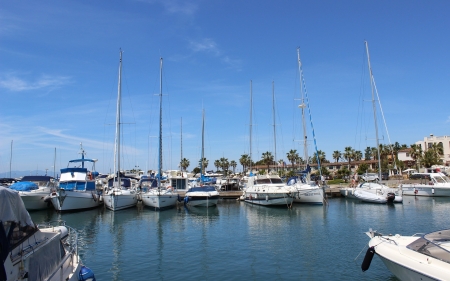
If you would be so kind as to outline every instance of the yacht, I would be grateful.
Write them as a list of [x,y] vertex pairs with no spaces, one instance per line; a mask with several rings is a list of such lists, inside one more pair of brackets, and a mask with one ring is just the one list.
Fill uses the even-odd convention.
[[395,276],[401,280],[449,280],[450,276],[450,229],[423,234],[415,234],[411,236],[393,235],[383,235],[375,231],[370,230],[366,233],[370,238],[368,245],[369,247],[361,267],[363,271],[368,270],[374,254],[378,255],[386,266]]
[[244,192],[243,196],[245,202],[258,205],[272,206],[279,205],[284,205],[291,206],[294,200],[295,194],[281,179],[278,175],[270,175],[255,175],[248,178],[247,186]]
[[[60,169],[61,175],[58,189],[50,194],[50,199],[55,209],[60,212],[67,211],[74,211],[95,208],[102,204],[100,193],[96,189],[96,181],[95,179],[98,174],[95,170],[95,163],[98,159],[88,159],[84,157],[86,153],[80,143],[82,159],[78,159],[70,160],[67,168]],[[92,163],[92,167],[89,171],[85,166],[85,162]],[[74,165],[74,167],[69,167],[70,165]],[[79,164],[79,163],[81,163],[81,168]]]
[[405,196],[421,196],[440,197],[450,197],[450,178],[444,174],[439,172],[434,173],[415,173],[410,176],[410,180],[405,183],[401,184],[400,186]]
[[24,176],[20,181],[15,183],[10,186],[10,189],[16,190],[18,192],[24,203],[25,207],[28,211],[37,210],[41,210],[46,209],[53,206],[50,199],[50,194],[56,191],[58,183],[53,177],[49,176]]
[[61,221],[45,224],[47,225],[35,225],[25,207],[25,206],[18,193],[5,187],[0,187],[0,220],[2,223],[0,227],[1,247],[1,252],[2,262],[0,266],[0,280],[38,280],[61,281],[66,280],[70,281],[85,280],[96,280],[92,271],[82,265],[78,252],[78,239],[76,231]]

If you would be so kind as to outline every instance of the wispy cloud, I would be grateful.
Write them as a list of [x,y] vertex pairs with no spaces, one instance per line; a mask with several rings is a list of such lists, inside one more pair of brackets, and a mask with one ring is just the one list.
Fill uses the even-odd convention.
[[158,4],[162,5],[167,13],[178,14],[189,15],[193,15],[198,9],[198,4],[194,2],[196,1],[176,0],[138,0],[138,1],[147,3],[152,4]]
[[446,123],[450,123],[450,115],[446,121]]
[[71,77],[65,76],[57,76],[43,75],[35,81],[28,81],[18,77],[12,74],[8,74],[0,78],[0,87],[5,88],[11,91],[17,92],[24,91],[40,89],[46,89],[44,88],[52,89],[71,83]]
[[226,55],[224,53],[219,47],[217,43],[212,39],[208,38],[204,38],[204,39],[198,41],[190,40],[189,42],[189,46],[191,50],[197,53],[198,52],[203,52],[211,54],[221,59],[222,62],[228,65],[233,68],[240,69],[241,64],[240,60],[233,59]]

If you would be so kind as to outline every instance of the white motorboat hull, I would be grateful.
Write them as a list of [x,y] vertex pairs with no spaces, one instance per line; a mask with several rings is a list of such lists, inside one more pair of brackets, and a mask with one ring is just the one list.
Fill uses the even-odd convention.
[[[419,236],[402,236],[398,234],[384,236],[371,231],[366,233],[371,238],[369,242],[368,246],[373,248],[375,252],[381,259],[386,266],[395,276],[401,280],[450,280],[450,269],[448,247],[448,234],[438,238],[441,232],[436,232],[431,234],[436,238],[436,242],[428,242]],[[436,247],[433,243],[437,243],[441,248]],[[371,265],[369,260],[368,266]]]
[[377,194],[361,190],[357,190],[354,192],[354,196],[358,199],[364,202],[374,203],[378,203],[382,204],[387,203],[388,199],[387,201],[386,195],[382,194]]
[[133,207],[137,205],[138,196],[136,192],[113,192],[111,193],[107,193],[107,194],[103,196],[104,203],[106,207],[107,208],[113,211],[115,211]]
[[294,199],[290,194],[284,193],[270,193],[256,192],[252,191],[254,192],[246,192],[245,197],[245,202],[258,205],[271,206],[289,205],[293,203]]
[[415,185],[405,184],[401,186],[402,192],[403,190],[403,195],[408,196],[419,196],[440,197],[450,197],[450,187],[439,187],[431,185]]
[[317,188],[307,189],[297,188],[298,191],[294,198],[293,202],[297,203],[312,204],[323,204],[323,200],[324,196],[323,195],[323,191],[321,188]]
[[25,207],[28,211],[39,210],[47,209],[52,206],[51,202],[47,202],[46,200],[49,195],[51,190],[49,189],[44,191],[42,190],[35,190],[27,192],[20,191],[19,194],[25,206]]
[[214,196],[210,198],[202,199],[198,199],[194,197],[196,196],[190,196],[190,199],[187,204],[188,206],[197,207],[209,207],[216,206],[218,202],[219,198]]
[[[359,197],[355,196],[355,192],[360,190],[365,192],[370,193],[376,194],[381,192],[384,194],[390,193],[394,193],[395,194],[394,203],[400,203],[404,202],[402,196],[398,195],[399,194],[398,190],[390,188],[380,189],[375,189],[357,188],[353,188],[348,187],[344,188],[340,189],[341,196],[343,196],[350,199],[363,200]],[[380,202],[375,202],[378,203]]]
[[144,205],[146,206],[157,210],[170,208],[175,206],[176,202],[177,202],[178,198],[177,194],[160,194],[162,195],[154,194],[149,194],[143,193],[145,194],[141,194],[141,199]]
[[60,190],[51,194],[51,201],[56,211],[60,212],[69,211],[74,211],[90,209],[95,208],[101,205],[102,203],[99,196],[93,191],[70,191]]

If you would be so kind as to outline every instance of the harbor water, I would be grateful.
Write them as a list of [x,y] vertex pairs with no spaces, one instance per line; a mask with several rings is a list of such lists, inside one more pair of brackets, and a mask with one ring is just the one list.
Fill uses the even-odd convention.
[[397,234],[410,235],[450,228],[450,198],[426,198],[404,197],[404,204],[370,204],[343,198],[329,199],[328,204],[323,206],[294,204],[292,209],[263,207],[233,200],[220,200],[216,207],[185,209],[182,205],[178,208],[156,212],[142,206],[114,212],[103,208],[80,212],[59,214],[52,210],[31,212],[32,219],[37,223],[61,219],[79,231],[79,253],[84,264],[93,270],[97,280],[274,280],[397,280],[387,269],[376,255],[368,271],[363,273],[360,266],[366,250],[369,239],[364,233],[371,228],[385,234]]

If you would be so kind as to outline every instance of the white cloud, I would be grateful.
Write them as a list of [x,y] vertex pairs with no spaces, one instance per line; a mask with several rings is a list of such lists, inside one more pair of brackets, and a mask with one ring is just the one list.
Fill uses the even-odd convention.
[[66,76],[57,76],[43,75],[35,81],[27,81],[18,77],[14,75],[9,74],[4,77],[0,77],[0,87],[5,88],[11,91],[17,92],[31,90],[50,88],[52,89],[64,85],[71,83],[71,78]]
[[152,4],[161,4],[168,13],[176,14],[191,15],[195,14],[195,13],[198,9],[198,4],[193,1],[179,0],[138,0],[138,1],[147,3]]
[[212,53],[217,56],[221,53],[217,45],[212,39],[206,38],[200,41],[195,41],[191,40],[189,43],[191,49],[196,52],[207,52]]

